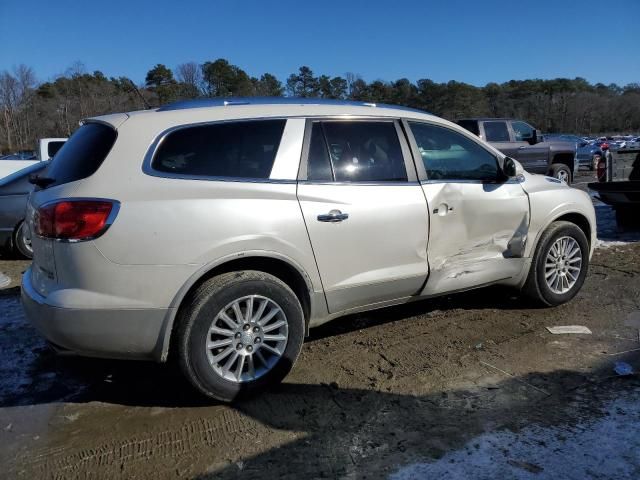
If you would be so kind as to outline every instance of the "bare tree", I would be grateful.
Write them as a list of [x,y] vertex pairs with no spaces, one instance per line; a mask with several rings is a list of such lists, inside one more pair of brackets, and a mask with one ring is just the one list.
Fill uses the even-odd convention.
[[195,97],[203,91],[203,80],[201,67],[195,62],[187,62],[177,66],[175,70],[177,81],[188,87],[188,88]]

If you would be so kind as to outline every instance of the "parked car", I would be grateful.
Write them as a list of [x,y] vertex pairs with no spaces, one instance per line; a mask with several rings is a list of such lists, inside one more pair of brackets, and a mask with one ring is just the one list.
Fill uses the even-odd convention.
[[43,138],[38,141],[36,152],[21,152],[0,157],[0,179],[6,177],[27,167],[43,161],[49,161],[62,147],[67,139],[65,138]]
[[598,182],[589,183],[588,187],[597,193],[598,198],[605,203],[614,207],[618,224],[624,226],[640,223],[640,143],[630,142],[621,148],[610,147],[605,151],[605,155],[599,163],[597,172]]
[[24,222],[28,195],[34,187],[29,182],[29,176],[42,173],[46,168],[49,162],[38,162],[8,176],[0,180],[0,248],[4,251],[32,259],[31,235],[30,231]]
[[36,154],[32,151],[22,151],[11,154],[0,156],[0,160],[37,160]]
[[578,166],[575,160],[576,154],[576,146],[563,141],[546,141],[538,131],[526,122],[505,118],[472,118],[458,120],[457,123],[489,143],[503,153],[519,161],[527,171],[552,176],[570,184]]
[[283,378],[295,362],[308,329],[348,314],[494,284],[512,286],[540,305],[553,306],[569,301],[581,289],[595,242],[595,214],[589,195],[556,179],[526,173],[520,165],[460,126],[417,110],[355,102],[326,101],[315,99],[211,99],[173,104],[149,111],[87,119],[54,159],[29,199],[27,220],[33,232],[34,262],[23,278],[22,297],[28,319],[59,349],[91,356],[167,360],[170,350],[193,385],[207,396],[227,401],[260,391]]
[[544,134],[544,142],[566,142],[576,146],[576,159],[578,163],[578,167],[585,166],[592,171],[596,170],[597,165],[601,158],[602,158],[603,152],[598,145],[593,142],[579,136],[570,134]]

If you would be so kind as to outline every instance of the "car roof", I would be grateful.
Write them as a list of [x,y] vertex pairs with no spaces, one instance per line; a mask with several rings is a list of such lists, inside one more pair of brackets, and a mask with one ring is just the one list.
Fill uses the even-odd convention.
[[422,114],[429,113],[414,108],[369,102],[359,101],[318,98],[282,97],[220,97],[216,98],[205,98],[180,101],[161,106],[156,111],[160,112],[165,111],[180,110],[198,108],[225,107],[225,106],[246,105],[266,106],[271,105],[293,105],[298,106],[313,105],[317,106],[326,105],[330,106],[361,107],[380,108],[414,112]]
[[456,120],[456,122],[463,121],[502,121],[513,120],[512,118],[490,117],[478,117],[476,118],[461,118]]
[[190,120],[201,121],[208,117],[211,121],[222,119],[261,118],[276,117],[351,116],[397,117],[406,118],[444,120],[424,111],[408,107],[357,101],[310,98],[280,97],[219,97],[180,101],[159,107],[159,108],[93,117],[84,121],[94,121],[108,123],[117,128],[128,118],[153,118],[159,120],[162,116],[168,121],[170,117],[177,122]]

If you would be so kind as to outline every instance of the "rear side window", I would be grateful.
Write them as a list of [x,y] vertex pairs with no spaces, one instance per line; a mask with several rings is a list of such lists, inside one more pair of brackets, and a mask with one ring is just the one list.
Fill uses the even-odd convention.
[[80,127],[60,149],[56,154],[47,172],[47,176],[55,180],[51,185],[59,185],[86,178],[96,172],[103,162],[114,144],[117,137],[116,131],[112,128],[103,124],[89,123]]
[[40,159],[43,160],[47,160],[53,158],[62,147],[63,146],[65,142],[63,141],[53,141],[48,143],[47,148],[47,152],[48,158],[46,159]]
[[509,142],[510,140],[509,134],[506,122],[502,121],[490,121],[488,122],[484,122],[485,140],[491,142]]
[[169,134],[161,143],[152,162],[152,168],[157,171],[192,177],[224,177],[254,179],[268,179],[270,175],[284,129],[286,120],[265,120],[221,123],[181,128]]
[[342,182],[372,182],[407,181],[407,174],[402,150],[394,122],[380,121],[375,122],[361,121],[327,121],[314,124],[309,151],[308,172],[308,179]]

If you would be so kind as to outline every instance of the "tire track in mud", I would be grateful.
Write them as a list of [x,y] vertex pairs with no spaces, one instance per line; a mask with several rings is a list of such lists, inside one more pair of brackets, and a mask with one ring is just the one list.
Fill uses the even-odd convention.
[[117,471],[121,473],[133,467],[140,462],[163,459],[173,459],[177,460],[195,450],[232,443],[238,438],[250,434],[257,434],[258,426],[257,422],[234,410],[226,410],[212,418],[202,418],[188,422],[178,429],[169,429],[154,433],[146,437],[134,436],[120,441],[115,440],[92,447],[70,452],[75,447],[58,447],[41,449],[35,456],[33,451],[28,453],[28,458],[18,459],[15,463],[18,468],[18,472],[10,472],[9,478],[14,478],[19,475],[28,478],[71,478],[79,476],[86,477],[93,473],[98,477]]

